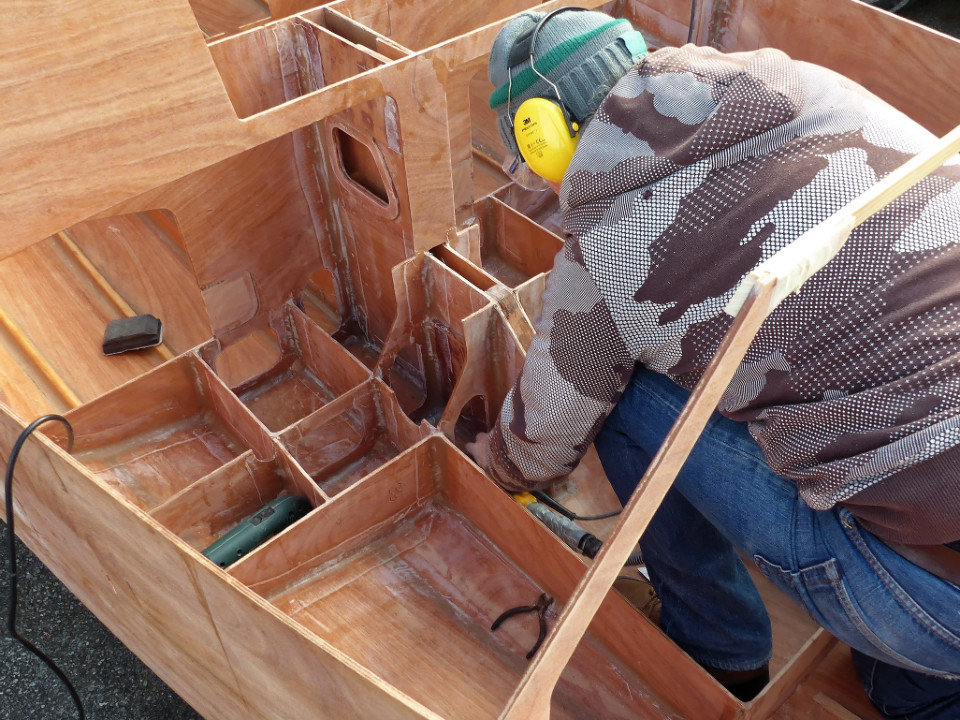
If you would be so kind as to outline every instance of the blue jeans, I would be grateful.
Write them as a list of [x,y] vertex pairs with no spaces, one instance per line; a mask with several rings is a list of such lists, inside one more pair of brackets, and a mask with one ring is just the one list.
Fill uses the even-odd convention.
[[[773,473],[745,425],[714,414],[640,542],[654,583],[662,601],[661,625],[665,633],[700,664],[722,669],[745,670],[760,667],[769,660],[772,648],[770,621],[739,553],[751,558],[761,572],[830,632],[853,648],[856,667],[873,704],[888,717],[903,720],[958,720],[960,708],[960,589],[908,562],[860,526],[847,510],[813,511],[801,500],[794,483]],[[626,502],[690,395],[660,374],[639,368],[594,443],[607,475],[622,502]]]

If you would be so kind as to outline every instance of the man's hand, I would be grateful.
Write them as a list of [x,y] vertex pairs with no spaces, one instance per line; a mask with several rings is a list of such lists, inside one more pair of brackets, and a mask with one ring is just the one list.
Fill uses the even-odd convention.
[[488,433],[482,432],[475,437],[473,442],[466,443],[465,450],[474,460],[480,467],[486,470],[489,466],[489,454]]

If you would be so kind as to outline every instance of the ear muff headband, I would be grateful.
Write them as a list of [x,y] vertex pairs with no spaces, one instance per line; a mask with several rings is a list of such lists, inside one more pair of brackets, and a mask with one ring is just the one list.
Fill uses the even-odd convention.
[[535,64],[535,58],[537,40],[542,29],[548,21],[560,14],[567,12],[579,12],[586,11],[586,8],[574,7],[563,7],[550,12],[539,21],[531,34],[529,46],[529,62],[531,70],[552,88],[556,96],[556,101],[567,126],[571,140],[576,136],[577,131],[574,127],[574,120],[564,105],[559,89],[556,84],[538,70]]

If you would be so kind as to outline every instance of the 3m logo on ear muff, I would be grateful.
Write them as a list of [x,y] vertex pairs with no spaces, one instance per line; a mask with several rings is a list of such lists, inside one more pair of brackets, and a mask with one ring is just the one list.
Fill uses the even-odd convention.
[[[514,118],[514,134],[522,157],[533,172],[551,182],[561,182],[571,161],[579,139],[579,127],[575,122],[569,125],[563,110],[556,102],[543,98],[531,98],[521,104]],[[571,126],[576,134],[571,138],[570,131]]]

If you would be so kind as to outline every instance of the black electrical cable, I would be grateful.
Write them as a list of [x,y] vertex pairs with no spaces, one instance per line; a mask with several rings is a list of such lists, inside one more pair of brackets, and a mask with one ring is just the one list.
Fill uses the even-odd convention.
[[12,487],[15,464],[20,451],[29,436],[42,424],[55,420],[63,423],[66,427],[68,435],[68,452],[73,448],[73,430],[70,424],[63,416],[51,414],[41,417],[34,421],[24,429],[13,446],[6,468],[5,479],[5,488],[8,560],[9,564],[9,599],[7,627],[10,635],[41,660],[60,678],[67,688],[76,705],[80,720],[85,720],[85,715],[82,702],[75,688],[65,674],[51,659],[16,630],[17,600],[17,570]]
[[558,513],[574,521],[591,521],[607,519],[618,516],[623,510],[618,510],[603,514],[588,516],[582,516],[575,513],[542,491],[532,491],[531,493],[536,499],[549,507]]

